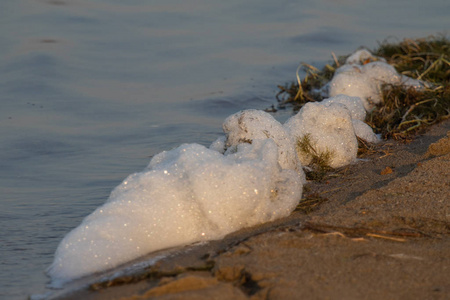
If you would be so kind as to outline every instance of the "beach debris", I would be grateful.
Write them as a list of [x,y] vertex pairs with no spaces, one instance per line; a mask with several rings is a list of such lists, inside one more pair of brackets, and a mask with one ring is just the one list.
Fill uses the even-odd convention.
[[424,258],[416,256],[404,254],[405,253],[395,253],[397,254],[393,254],[387,255],[394,258],[403,259],[421,260],[424,260]]
[[406,239],[402,238],[400,238],[388,236],[372,233],[367,233],[366,236],[371,237],[382,239],[384,239],[399,242],[406,242]]
[[[387,41],[380,44],[378,48],[372,51],[365,49],[360,49],[349,56],[336,58],[333,53],[333,63],[327,64],[321,69],[302,63],[301,67],[306,74],[302,81],[297,71],[297,80],[282,86],[278,86],[280,91],[276,96],[279,102],[279,107],[285,107],[292,104],[294,110],[300,109],[305,103],[320,101],[335,94],[344,93],[361,97],[368,113],[364,121],[378,134],[384,139],[392,138],[398,140],[409,141],[410,137],[433,124],[449,117],[450,113],[450,41],[444,36],[431,36],[426,38],[413,39],[406,39],[400,42],[391,43]],[[301,97],[297,97],[298,89],[302,90]]]
[[387,166],[387,167],[384,168],[380,173],[381,175],[385,175],[392,174],[393,172],[392,168],[391,168]]
[[355,226],[351,227],[333,225],[329,224],[323,224],[311,222],[306,222],[301,229],[305,230],[309,230],[314,232],[325,233],[339,232],[349,237],[370,237],[394,241],[399,242],[406,242],[408,238],[415,238],[428,236],[426,234],[418,230],[414,230],[398,229],[394,231],[385,230],[373,228]]
[[431,86],[429,83],[402,75],[397,72],[393,66],[377,58],[375,61],[362,64],[353,63],[344,65],[338,68],[330,82],[325,85],[319,92],[325,97],[331,97],[343,94],[350,96],[359,97],[362,101],[366,110],[369,112],[373,111],[378,104],[382,104],[383,92],[382,87],[387,84],[401,86],[405,88],[413,88],[419,91]]
[[308,214],[318,209],[319,206],[323,203],[328,201],[328,198],[326,198],[317,193],[310,193],[312,194],[305,195],[304,199],[296,206],[295,211],[300,211],[306,214]]

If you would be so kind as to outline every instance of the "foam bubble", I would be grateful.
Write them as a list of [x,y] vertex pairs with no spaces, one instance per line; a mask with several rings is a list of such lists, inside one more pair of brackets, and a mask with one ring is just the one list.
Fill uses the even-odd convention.
[[366,49],[363,48],[356,51],[347,58],[345,64],[349,65],[353,64],[362,65],[369,62],[378,61],[387,62],[384,58],[373,55],[371,52]]
[[350,96],[360,97],[363,101],[364,106],[367,111],[373,110],[375,104],[379,103],[381,101],[379,85],[363,74],[360,68],[353,68],[338,72],[333,78],[329,84],[328,92],[330,97],[336,96],[340,94],[344,94]]
[[363,103],[360,97],[353,97],[341,94],[322,100],[321,103],[327,106],[331,105],[332,103],[336,103],[344,105],[350,112],[351,116],[352,120],[353,119],[364,121],[364,120],[366,116],[366,111],[364,107]]
[[290,134],[285,129],[279,121],[275,120],[269,113],[259,110],[250,109],[241,111],[230,116],[223,122],[223,130],[226,135],[225,148],[228,152],[233,151],[236,146],[242,143],[252,143],[254,139],[272,139],[278,147],[279,163],[282,169],[290,169],[298,171],[302,177],[305,177],[300,162],[296,154],[294,140]]
[[357,51],[348,58],[346,64],[337,69],[331,81],[318,92],[325,97],[333,97],[342,94],[358,97],[362,99],[364,106],[367,111],[372,111],[377,104],[381,103],[382,99],[382,84],[403,85],[420,89],[428,85],[427,83],[401,75],[396,71],[394,67],[386,63],[384,59],[374,56],[364,49]]
[[64,238],[57,249],[54,261],[47,271],[53,280],[66,281],[109,269],[156,250],[205,240],[218,239],[229,233],[241,228],[265,222],[289,215],[301,198],[302,186],[301,178],[296,171],[280,169],[278,162],[278,147],[272,139],[260,140],[255,139],[252,144],[238,144],[235,153],[225,155],[197,144],[185,144],[173,150],[160,153],[153,158],[147,168],[141,172],[130,175],[117,187],[113,190],[107,202],[98,208]]
[[352,120],[352,122],[354,130],[356,136],[368,142],[373,143],[377,143],[381,140],[380,139],[373,131],[371,127],[362,121],[358,120]]
[[[323,152],[330,151],[333,153],[330,166],[334,168],[340,167],[351,163],[356,160],[357,150],[358,146],[352,123],[350,112],[344,105],[335,103],[324,105],[320,103],[309,102],[303,106],[299,113],[287,120],[284,126],[296,140],[300,140],[308,133],[314,145],[317,152]],[[297,153],[302,164],[307,165],[311,162],[312,158],[309,154],[306,154],[299,150]]]
[[222,154],[224,154],[226,150],[226,145],[225,147],[226,141],[226,136],[220,136],[214,141],[213,141],[209,147],[209,148],[218,152]]

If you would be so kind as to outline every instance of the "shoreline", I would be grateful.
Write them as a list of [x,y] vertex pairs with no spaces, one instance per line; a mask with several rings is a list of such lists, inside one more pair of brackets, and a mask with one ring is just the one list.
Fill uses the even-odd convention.
[[189,246],[190,251],[180,251],[161,259],[154,265],[133,274],[94,284],[87,288],[56,296],[49,299],[246,299],[343,298],[347,299],[414,298],[426,298],[443,299],[450,293],[450,287],[446,281],[450,276],[450,202],[446,197],[450,192],[450,152],[449,145],[450,119],[439,123],[407,144],[390,140],[382,142],[364,161],[338,169],[334,176],[319,182],[310,182],[305,192],[306,197],[317,194],[327,199],[308,214],[297,210],[286,218],[238,231],[227,236],[222,240],[209,242],[203,245]]

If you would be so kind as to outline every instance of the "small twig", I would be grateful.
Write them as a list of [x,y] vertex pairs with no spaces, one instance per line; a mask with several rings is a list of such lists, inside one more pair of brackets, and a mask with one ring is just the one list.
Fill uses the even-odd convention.
[[322,224],[315,223],[309,222],[305,222],[303,229],[307,229],[316,231],[324,233],[328,233],[332,232],[337,231],[343,232],[345,234],[349,234],[359,236],[368,236],[382,238],[391,239],[401,241],[403,242],[407,240],[399,237],[422,237],[426,235],[421,232],[400,231],[396,231],[378,230],[373,228],[359,227],[350,227]]
[[[398,128],[399,130],[402,126],[413,123],[417,123],[419,126],[422,120],[418,119],[414,119],[416,120],[411,120],[405,121],[399,124]],[[406,129],[405,133],[407,131]],[[415,126],[417,126],[416,124]]]
[[331,52],[332,56],[337,68],[341,67],[340,66],[339,62],[334,52]]
[[322,235],[324,236],[328,236],[332,235],[337,236],[344,238],[350,239],[352,241],[358,242],[365,241],[363,242],[367,241],[367,240],[361,237],[357,238],[350,238],[344,234],[340,232],[336,231],[336,232],[323,233]]
[[412,126],[401,132],[401,134],[407,133],[408,132],[414,130],[422,125],[422,123],[428,124],[429,125],[434,123],[435,121],[436,120],[420,119],[415,119],[417,120],[406,121],[400,124],[398,128],[400,129],[401,124],[402,125],[416,122],[417,124]]
[[442,61],[443,59],[443,55],[441,55],[440,58],[433,62],[427,70],[426,70],[419,76],[418,76],[417,80],[421,80],[424,75],[425,75],[434,68],[437,64],[438,63]]
[[302,64],[301,62],[301,66],[303,66],[309,68],[311,70],[316,73],[320,73],[320,70],[317,68],[309,64],[303,62]]
[[390,240],[400,242],[406,242],[406,240],[401,238],[397,238],[386,236],[381,235],[377,234],[370,233],[366,233],[366,236],[378,238]]
[[323,233],[322,235],[326,236],[331,235],[336,235],[342,237],[347,238],[347,236],[340,232],[334,231],[336,232]]
[[298,100],[300,98],[302,100],[304,99],[303,90],[301,80],[299,74],[299,72],[303,64],[300,64],[297,69],[296,71],[296,75],[298,84],[298,90],[296,96],[294,97],[294,101]]
[[450,66],[450,62],[445,59],[441,56],[441,60]]
[[392,155],[394,155],[388,151],[390,150],[382,150],[380,151],[384,153],[384,155],[380,157],[379,158],[379,159]]
[[[402,118],[402,122],[400,123],[406,122],[405,121],[405,120],[409,113],[415,109],[413,108],[415,108],[420,105],[426,103],[433,101],[433,100],[436,101],[435,99],[426,99],[428,100],[424,100],[414,104],[410,106],[410,107],[403,116]],[[398,126],[400,127],[401,124]]]

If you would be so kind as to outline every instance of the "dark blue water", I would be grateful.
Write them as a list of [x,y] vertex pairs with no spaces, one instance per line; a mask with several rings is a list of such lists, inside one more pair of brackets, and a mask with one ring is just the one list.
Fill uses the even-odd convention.
[[[331,58],[331,51],[342,56],[362,45],[373,48],[386,37],[411,38],[449,32],[450,26],[450,2],[446,0],[390,0],[355,1],[350,0],[250,1],[169,0],[135,1],[4,0],[0,5],[0,299],[25,299],[29,294],[43,293],[47,280],[43,271],[52,261],[56,246],[65,234],[80,223],[82,219],[107,199],[109,192],[129,174],[144,168],[152,155],[186,142],[195,142],[208,145],[221,133],[221,123],[226,116],[244,108],[265,108],[275,104],[276,85],[295,79],[295,71],[301,60],[319,66]],[[290,111],[281,111],[274,115],[280,119],[286,118]]]

